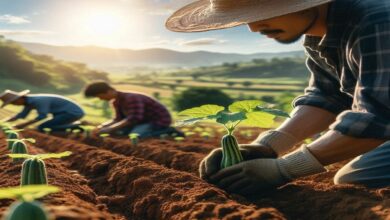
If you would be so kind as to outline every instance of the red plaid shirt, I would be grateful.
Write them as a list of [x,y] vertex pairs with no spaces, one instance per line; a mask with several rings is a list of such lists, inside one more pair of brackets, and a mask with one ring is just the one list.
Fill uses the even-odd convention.
[[131,126],[137,125],[137,124],[152,123],[159,126],[167,127],[171,124],[172,120],[171,116],[165,106],[150,97],[140,93],[118,92],[118,96],[113,103],[116,113],[115,120],[121,120],[126,118],[131,124]]

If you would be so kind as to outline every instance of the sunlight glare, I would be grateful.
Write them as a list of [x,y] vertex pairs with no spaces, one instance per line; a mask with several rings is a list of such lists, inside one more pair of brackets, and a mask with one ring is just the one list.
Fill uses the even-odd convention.
[[121,29],[123,21],[120,16],[115,14],[116,13],[100,11],[102,12],[97,12],[89,14],[86,18],[85,24],[86,26],[86,30],[89,34],[97,37],[99,36],[104,37],[113,36],[119,34],[120,34]]

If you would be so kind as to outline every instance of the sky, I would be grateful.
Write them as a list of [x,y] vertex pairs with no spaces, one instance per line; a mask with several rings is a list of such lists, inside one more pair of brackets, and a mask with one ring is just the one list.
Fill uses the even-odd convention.
[[35,42],[54,45],[69,46],[96,46],[114,48],[142,49],[149,48],[163,48],[181,51],[196,51],[200,50],[227,53],[241,53],[245,54],[265,52],[276,52],[302,50],[301,41],[288,45],[280,44],[257,33],[251,33],[246,26],[242,26],[230,29],[197,33],[179,33],[171,32],[165,28],[165,21],[173,12],[193,0],[0,0],[0,34],[9,39],[26,42]]

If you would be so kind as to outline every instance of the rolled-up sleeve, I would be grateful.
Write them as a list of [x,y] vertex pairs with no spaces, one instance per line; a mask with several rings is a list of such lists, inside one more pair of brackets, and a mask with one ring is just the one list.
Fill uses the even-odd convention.
[[354,95],[352,109],[341,113],[337,118],[336,122],[329,127],[346,135],[362,138],[390,139],[390,60],[390,23],[370,25],[362,28],[359,32],[359,36],[353,45],[351,53],[354,61],[358,67],[359,73]]
[[343,111],[351,108],[352,101],[352,97],[340,91],[340,84],[337,78],[330,73],[319,66],[313,59],[309,57],[306,62],[306,64],[311,74],[309,85],[306,87],[304,95],[298,97],[294,99],[293,104],[294,107],[301,105],[307,105],[316,107],[324,109],[333,113],[337,115]]

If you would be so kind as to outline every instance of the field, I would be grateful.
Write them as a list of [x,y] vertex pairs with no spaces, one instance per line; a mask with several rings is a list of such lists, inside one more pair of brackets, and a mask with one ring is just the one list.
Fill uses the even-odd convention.
[[[135,146],[127,139],[92,137],[87,138],[76,134],[48,135],[29,130],[21,132],[24,137],[35,138],[37,142],[28,146],[32,153],[73,151],[71,156],[64,159],[47,161],[49,184],[61,187],[63,191],[48,196],[41,200],[56,219],[159,219],[333,219],[386,219],[390,214],[390,188],[373,190],[347,185],[333,186],[332,177],[343,162],[332,165],[329,172],[297,180],[272,192],[247,198],[236,195],[231,195],[198,178],[198,164],[207,153],[219,145],[220,133],[215,132],[219,129],[210,127],[215,131],[213,137],[206,139],[196,134],[181,141],[154,139],[144,140]],[[6,154],[5,137],[0,133],[0,149],[2,153],[0,177],[0,187],[18,186],[20,177],[20,164],[13,164]],[[243,128],[236,134],[241,144],[250,141],[262,130]],[[0,204],[2,215],[10,204],[11,200],[3,200]],[[193,130],[198,134],[204,127],[190,127],[186,130]]]

